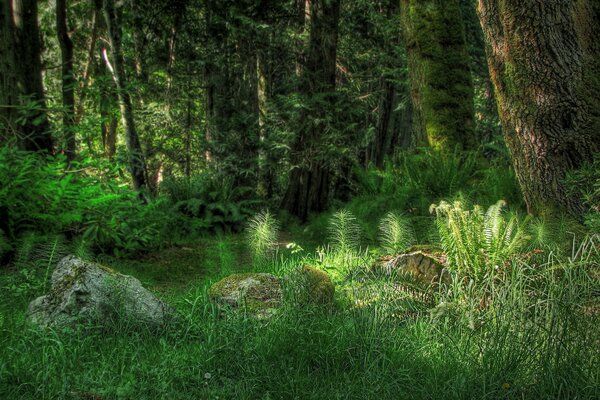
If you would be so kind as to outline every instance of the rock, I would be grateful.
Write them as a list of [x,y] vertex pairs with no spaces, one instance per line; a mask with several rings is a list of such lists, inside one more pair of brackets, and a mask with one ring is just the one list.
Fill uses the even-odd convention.
[[141,285],[140,281],[133,277],[120,274],[99,264],[84,261],[74,256],[67,256],[59,262],[51,278],[51,288],[49,293],[32,301],[29,306],[28,317],[32,322],[42,327],[59,327],[72,325],[78,323],[102,323],[117,318],[135,325],[153,328],[161,327],[173,319],[175,312],[170,307]]
[[281,304],[282,300],[282,296],[281,283],[279,278],[269,273],[239,273],[228,276],[217,282],[210,287],[208,292],[210,300],[219,305],[235,309],[242,309],[250,314],[259,318],[267,318],[271,316]]
[[442,283],[449,283],[451,279],[446,267],[443,253],[422,249],[424,250],[409,250],[408,252],[393,256],[388,256],[380,258],[375,264],[374,269],[385,273],[389,275],[393,273],[404,273],[409,274],[418,281],[427,285]]
[[335,291],[335,287],[327,274],[323,271],[313,267],[304,265],[300,270],[296,271],[289,276],[289,282],[294,294],[294,299],[301,304],[306,304],[310,303],[315,304],[325,305],[333,303]]

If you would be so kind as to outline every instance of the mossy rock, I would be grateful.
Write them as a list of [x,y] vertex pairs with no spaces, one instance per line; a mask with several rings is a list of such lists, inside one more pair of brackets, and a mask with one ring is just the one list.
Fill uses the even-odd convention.
[[436,285],[440,283],[449,283],[451,278],[447,269],[445,254],[438,249],[427,246],[416,246],[405,252],[397,255],[380,257],[371,268],[375,272],[381,272],[387,275],[397,274],[410,276],[413,279],[425,285]]
[[260,318],[271,316],[281,304],[282,300],[282,296],[281,283],[279,278],[271,274],[265,273],[241,273],[228,276],[213,284],[209,289],[208,294],[211,301],[222,307],[242,310]]
[[305,304],[328,305],[333,303],[335,291],[335,287],[328,275],[324,271],[310,266],[306,265],[290,275],[289,280],[294,299],[301,304]]

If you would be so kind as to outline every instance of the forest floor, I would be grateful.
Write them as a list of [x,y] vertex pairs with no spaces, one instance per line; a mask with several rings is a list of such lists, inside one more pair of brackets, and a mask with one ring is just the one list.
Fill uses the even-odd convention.
[[178,310],[186,323],[161,334],[134,330],[126,324],[92,329],[40,332],[24,320],[28,302],[42,291],[40,287],[15,286],[15,272],[0,274],[0,285],[5,293],[0,300],[0,399],[64,399],[83,400],[132,399],[458,399],[560,398],[597,399],[600,392],[600,350],[595,344],[600,333],[598,316],[578,320],[571,316],[592,288],[574,268],[568,285],[550,281],[542,288],[543,300],[516,296],[521,280],[495,289],[500,303],[474,316],[471,311],[478,310],[480,298],[470,312],[459,308],[435,319],[429,311],[402,314],[377,288],[370,286],[373,301],[363,307],[352,307],[346,289],[358,281],[348,272],[373,259],[369,252],[338,254],[315,248],[308,239],[303,252],[295,253],[285,247],[292,234],[286,233],[278,255],[269,265],[257,268],[279,274],[307,263],[335,267],[328,271],[336,284],[336,306],[328,309],[284,304],[283,312],[269,322],[234,316],[224,319],[207,300],[206,288],[218,279],[234,272],[257,270],[242,235],[225,235],[199,239],[130,259],[103,257],[96,260],[137,278]]

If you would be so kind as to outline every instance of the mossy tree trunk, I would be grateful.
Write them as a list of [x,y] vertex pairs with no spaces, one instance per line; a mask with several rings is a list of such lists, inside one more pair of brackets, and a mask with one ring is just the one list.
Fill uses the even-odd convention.
[[416,145],[427,145],[442,152],[448,152],[458,146],[464,149],[474,148],[477,144],[474,128],[473,86],[469,64],[469,57],[465,40],[465,31],[461,13],[459,0],[401,0],[401,18],[407,53],[411,94],[414,108],[415,140]]
[[581,198],[568,189],[564,181],[566,174],[592,159],[600,145],[600,3],[596,0],[559,0],[555,1],[537,0],[480,0],[478,12],[487,43],[488,66],[496,91],[497,102],[505,139],[512,155],[514,167],[530,213],[535,214],[563,210],[579,215],[584,209]]
[[287,188],[281,207],[301,219],[306,220],[310,212],[320,212],[327,209],[330,187],[330,171],[326,161],[320,154],[320,138],[326,127],[324,121],[329,113],[333,112],[333,106],[336,77],[336,65],[338,30],[340,10],[340,0],[315,0],[310,2],[310,37],[304,65],[301,72],[300,92],[306,97],[319,98],[318,102],[307,104],[300,118],[301,125],[292,149],[292,162],[294,166],[289,175]]

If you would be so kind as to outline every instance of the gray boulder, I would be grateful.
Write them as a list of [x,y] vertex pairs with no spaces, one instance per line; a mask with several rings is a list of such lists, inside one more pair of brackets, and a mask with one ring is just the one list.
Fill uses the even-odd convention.
[[41,327],[62,327],[80,323],[104,323],[116,319],[137,325],[158,328],[163,326],[175,316],[175,312],[166,304],[141,285],[140,281],[133,277],[120,274],[99,264],[84,261],[74,256],[67,256],[59,262],[51,278],[51,287],[49,293],[32,301],[29,306],[28,315],[29,320]]

